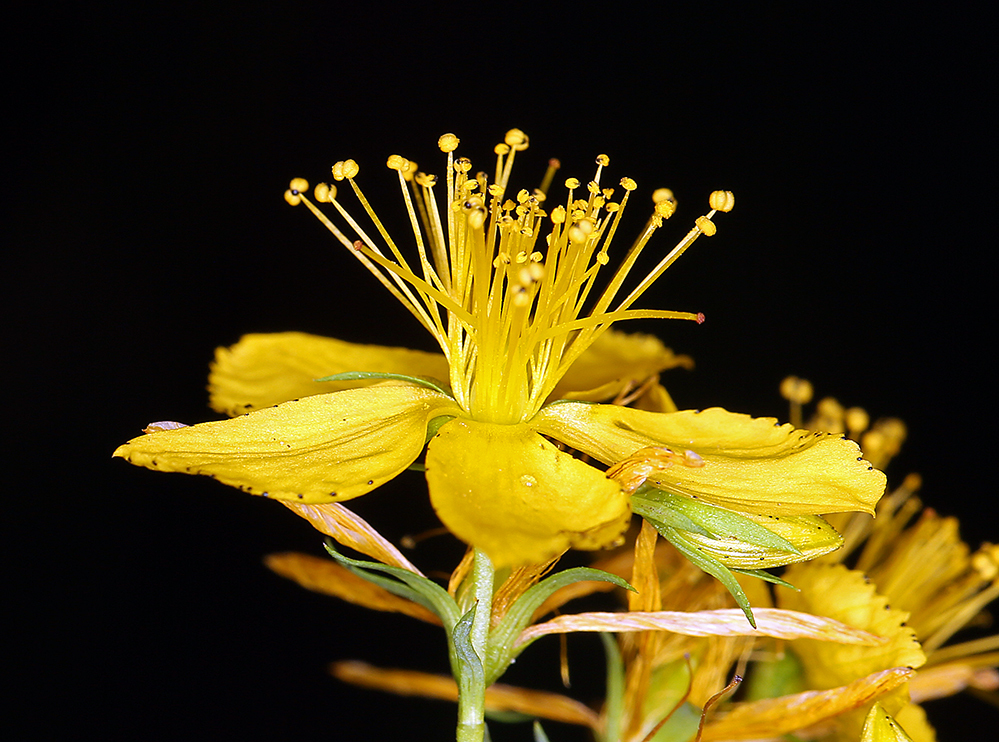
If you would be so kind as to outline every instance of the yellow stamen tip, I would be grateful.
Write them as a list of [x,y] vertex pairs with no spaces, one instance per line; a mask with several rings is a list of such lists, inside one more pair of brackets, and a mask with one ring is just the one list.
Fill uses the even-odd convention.
[[734,206],[734,194],[730,191],[715,191],[710,194],[709,201],[710,208],[718,211],[727,212],[731,211]]
[[637,189],[637,183],[632,179],[628,177],[621,178],[620,185],[627,191],[632,191]]
[[331,202],[336,198],[337,192],[336,187],[326,183],[320,183],[315,186],[314,195],[317,201],[323,203]]
[[572,190],[577,189],[580,185],[580,181],[575,178],[571,177],[566,180],[564,184],[567,189]]
[[793,376],[788,376],[780,383],[780,392],[781,396],[790,401],[799,404],[806,404],[811,401],[813,394],[813,386],[808,380]]
[[601,154],[596,157],[595,162],[599,165],[603,167],[608,166],[610,161],[608,156],[605,154]]
[[654,203],[658,203],[662,201],[668,201],[676,205],[677,201],[671,189],[667,188],[659,188],[654,191],[652,195],[652,199]]
[[353,160],[337,161],[332,167],[332,173],[334,180],[350,179],[356,177],[359,171],[359,165]]
[[[713,236],[717,230],[716,226],[706,215],[696,218],[695,223],[698,229],[706,236]],[[666,204],[670,202],[662,202]],[[658,203],[657,208],[660,206]]]
[[506,134],[504,138],[505,143],[517,151],[521,151],[527,149],[529,144],[529,138],[522,130],[516,129],[511,129]]
[[391,155],[387,160],[387,168],[401,172],[407,172],[410,168],[410,162],[405,158],[399,155]]
[[289,185],[289,188],[292,193],[299,193],[307,191],[309,188],[309,184],[307,180],[303,178],[293,178]]
[[441,136],[438,141],[438,146],[441,151],[447,153],[455,151],[460,143],[460,139],[455,135],[451,133],[448,133]]
[[[664,200],[655,204],[655,213],[663,219],[667,219],[671,217],[676,209],[672,201]],[[715,226],[709,221],[708,221],[712,228]],[[713,234],[713,231],[708,234]]]

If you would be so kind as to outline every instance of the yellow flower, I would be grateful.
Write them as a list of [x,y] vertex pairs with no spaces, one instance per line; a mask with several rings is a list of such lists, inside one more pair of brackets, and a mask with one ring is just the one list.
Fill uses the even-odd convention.
[[[595,549],[617,542],[630,519],[629,494],[599,468],[565,451],[570,448],[603,465],[613,464],[650,445],[694,453],[703,466],[674,466],[658,476],[661,489],[747,512],[780,516],[856,510],[870,512],[883,491],[884,477],[859,457],[854,443],[716,409],[665,414],[585,401],[560,401],[576,390],[576,400],[603,399],[623,387],[621,371],[592,375],[594,357],[614,321],[636,318],[703,319],[696,314],[632,308],[645,291],[699,236],[715,234],[714,213],[731,209],[735,199],[729,191],[710,194],[711,211],[627,294],[621,290],[651,236],[674,211],[671,199],[659,199],[645,227],[603,289],[595,288],[635,182],[624,177],[620,201],[600,180],[609,158],[599,155],[594,179],[585,185],[570,177],[565,200],[549,210],[546,193],[558,163],[553,160],[540,191],[509,189],[512,161],[529,143],[522,131],[512,129],[497,148],[495,177],[473,172],[469,160],[454,157],[458,137],[444,134],[437,144],[448,157],[443,208],[435,194],[436,177],[417,171],[415,163],[393,154],[386,164],[397,172],[416,250],[407,259],[378,218],[357,183],[358,164],[350,159],[333,165],[334,180],[346,180],[375,227],[372,233],[346,212],[333,185],[319,184],[315,200],[330,204],[358,238],[350,239],[303,194],[309,184],[296,178],[286,196],[290,204],[304,203],[436,339],[445,360],[398,349],[341,345],[344,355],[367,359],[348,371],[374,370],[390,381],[346,389],[286,400],[300,380],[246,395],[250,377],[232,374],[223,352],[212,382],[216,406],[231,413],[256,410],[229,420],[184,427],[158,425],[114,452],[133,463],[155,469],[206,475],[254,494],[308,503],[342,501],[368,493],[413,464],[426,446],[426,473],[431,500],[441,520],[455,535],[487,553],[498,566],[539,562],[570,547]],[[304,358],[323,344],[308,335],[284,338]],[[310,377],[343,370],[304,363]],[[578,374],[580,388],[566,389],[570,374]],[[255,409],[270,399],[277,406]]]

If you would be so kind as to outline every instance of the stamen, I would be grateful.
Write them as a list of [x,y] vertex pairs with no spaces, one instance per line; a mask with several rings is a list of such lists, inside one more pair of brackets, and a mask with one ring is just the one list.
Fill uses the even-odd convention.
[[[633,304],[700,234],[714,234],[713,214],[731,209],[735,200],[729,192],[717,191],[710,196],[711,212],[697,219],[695,228],[616,307],[612,306],[650,237],[673,212],[675,201],[668,190],[656,191],[654,210],[649,222],[589,311],[597,275],[610,261],[610,250],[635,183],[628,177],[620,181],[624,196],[614,202],[614,189],[601,186],[604,169],[611,163],[606,155],[596,157],[596,171],[583,196],[579,179],[566,178],[567,199],[549,212],[543,207],[560,162],[551,159],[539,189],[508,190],[515,155],[529,147],[528,136],[512,128],[495,149],[496,159],[493,183],[481,171],[472,176],[472,162],[454,155],[460,141],[452,134],[441,135],[437,147],[447,155],[445,216],[441,215],[433,189],[437,177],[417,170],[416,163],[394,154],[386,165],[397,172],[421,270],[416,274],[355,181],[360,169],[354,160],[339,161],[331,167],[334,180],[347,180],[388,250],[384,253],[337,199],[336,188],[323,184],[317,188],[317,203],[331,203],[359,239],[348,239],[302,193],[309,185],[297,178],[285,198],[294,205],[303,201],[344,246],[432,333],[448,359],[451,385],[458,403],[475,418],[495,422],[519,422],[535,415],[570,365],[614,322],[638,318],[675,318],[703,321],[703,314],[632,308]],[[552,222],[547,234],[543,225],[546,219]]]

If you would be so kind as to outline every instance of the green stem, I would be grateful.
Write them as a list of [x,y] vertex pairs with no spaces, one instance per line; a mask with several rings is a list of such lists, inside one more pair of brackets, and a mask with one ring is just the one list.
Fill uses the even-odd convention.
[[475,550],[471,576],[475,605],[469,637],[472,649],[479,660],[479,672],[465,672],[465,677],[456,678],[459,688],[457,742],[484,742],[486,731],[484,718],[486,689],[484,669],[487,652],[494,586],[494,568],[488,556],[483,552]]

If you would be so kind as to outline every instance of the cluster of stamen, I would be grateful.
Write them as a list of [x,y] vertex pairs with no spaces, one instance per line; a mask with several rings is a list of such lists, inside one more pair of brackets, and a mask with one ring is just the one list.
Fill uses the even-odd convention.
[[381,238],[378,242],[345,211],[332,184],[316,186],[315,201],[331,204],[358,237],[350,240],[304,194],[309,184],[301,178],[293,180],[285,198],[294,205],[303,201],[326,226],[433,335],[449,362],[451,387],[457,402],[476,419],[504,423],[523,422],[536,414],[569,366],[614,321],[636,318],[676,318],[703,321],[701,314],[630,308],[635,302],[699,235],[714,235],[713,214],[731,209],[735,199],[729,191],[711,193],[709,214],[698,218],[689,234],[623,299],[619,298],[622,286],[653,232],[673,213],[675,202],[666,188],[656,192],[654,210],[645,227],[602,293],[592,291],[598,271],[610,262],[609,251],[622,214],[636,183],[628,177],[620,181],[624,197],[614,202],[614,189],[600,186],[601,171],[610,163],[607,155],[598,155],[596,175],[585,187],[575,178],[566,179],[567,201],[546,210],[547,192],[560,163],[552,159],[540,189],[506,195],[514,157],[529,146],[527,136],[514,128],[494,150],[497,157],[492,183],[484,172],[473,173],[470,160],[453,156],[460,140],[452,134],[442,136],[437,145],[448,156],[445,209],[440,208],[434,191],[439,179],[418,170],[414,162],[393,154],[386,165],[397,172],[413,233],[419,266],[412,266],[394,242],[357,185],[358,164],[352,160],[338,162],[332,167],[333,180],[348,182]]

